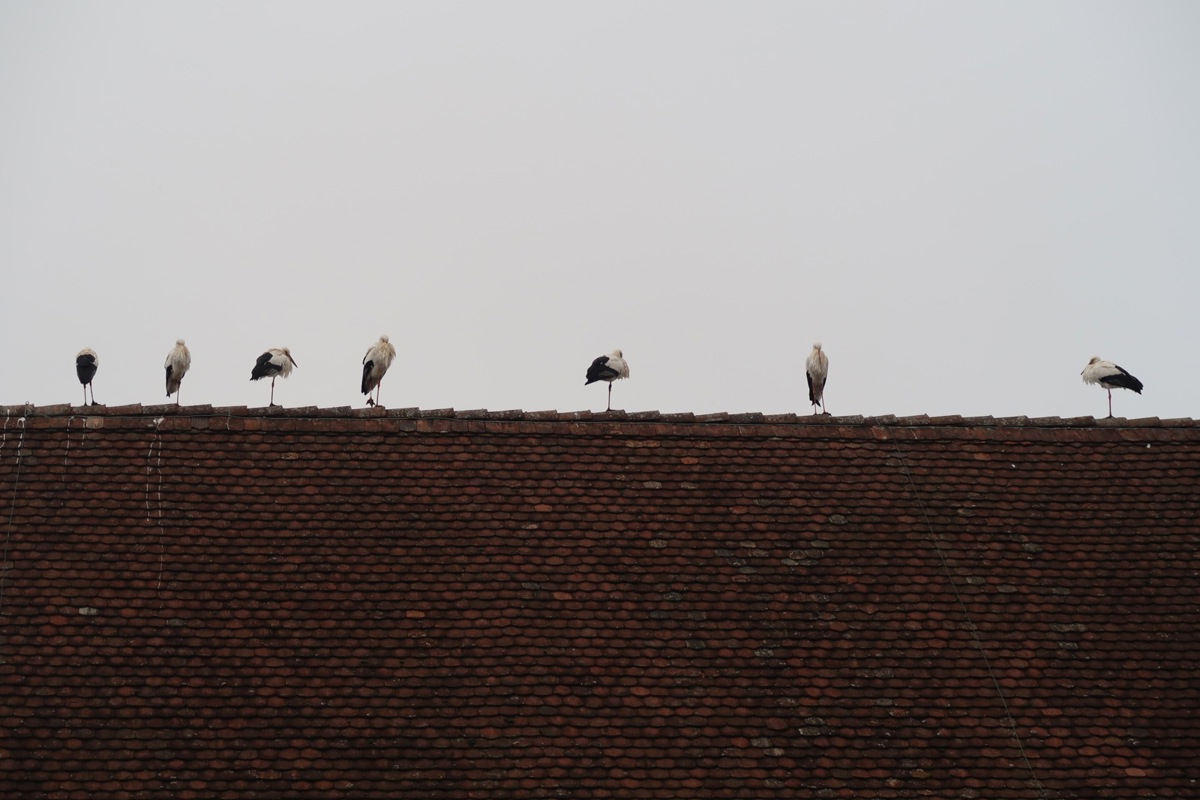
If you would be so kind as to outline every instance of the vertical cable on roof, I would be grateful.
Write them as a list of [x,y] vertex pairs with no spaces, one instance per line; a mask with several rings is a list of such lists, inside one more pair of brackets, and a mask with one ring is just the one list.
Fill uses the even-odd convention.
[[[154,421],[154,434],[147,457],[147,472],[146,495],[147,521],[150,526],[156,525],[152,515],[150,501],[150,477],[152,468],[158,474],[156,500],[159,547],[159,565],[156,592],[161,590],[163,575],[165,567],[165,544],[164,540],[165,532],[162,519],[162,483],[161,460],[161,444],[159,436],[159,428],[162,418],[157,416]],[[157,459],[152,466],[157,452]]]
[[1034,783],[1038,797],[1044,800],[1048,796],[1027,754],[1015,719],[1012,715],[1007,699],[993,669],[976,626],[960,593],[955,578],[945,554],[939,544],[930,519],[908,466],[906,455],[900,447],[900,442],[896,440],[896,453],[914,500],[917,505],[925,524],[929,540],[937,554],[942,567],[946,575],[955,598],[965,618],[976,648],[979,652],[985,668],[1001,702],[1006,720],[1024,763]]
[[[15,474],[3,549],[3,556],[0,562],[0,614],[3,614],[3,603],[11,569],[9,558],[11,536],[21,473],[26,416],[21,416],[17,421],[20,433],[17,445]],[[10,417],[6,414],[3,435],[0,439],[0,453],[7,441],[8,422]]]

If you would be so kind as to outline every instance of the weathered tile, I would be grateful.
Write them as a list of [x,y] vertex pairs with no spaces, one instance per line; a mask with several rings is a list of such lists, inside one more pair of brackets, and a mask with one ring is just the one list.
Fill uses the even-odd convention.
[[1200,748],[1200,638],[1200,426],[1189,420],[1022,419],[492,411],[15,406],[1,408],[0,473],[6,560],[0,567],[0,787],[13,796],[276,797],[1072,797],[1189,796],[1196,793],[1194,759]]

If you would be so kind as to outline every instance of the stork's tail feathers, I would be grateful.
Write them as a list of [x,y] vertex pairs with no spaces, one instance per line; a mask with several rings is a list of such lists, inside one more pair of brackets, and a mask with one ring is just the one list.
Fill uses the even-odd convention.
[[1129,376],[1129,385],[1125,387],[1141,395],[1144,386],[1142,382],[1133,376]]
[[1106,377],[1101,380],[1102,384],[1111,388],[1123,388],[1141,394],[1144,386],[1140,380],[1126,372]]

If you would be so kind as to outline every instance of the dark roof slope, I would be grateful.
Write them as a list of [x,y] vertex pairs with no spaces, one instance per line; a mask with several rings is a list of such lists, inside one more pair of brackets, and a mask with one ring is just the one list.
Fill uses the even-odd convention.
[[0,788],[6,797],[451,798],[1071,798],[1198,797],[1200,785],[1200,426],[1191,421],[863,418],[317,410],[9,407],[3,413],[0,467],[4,551],[0,619]]

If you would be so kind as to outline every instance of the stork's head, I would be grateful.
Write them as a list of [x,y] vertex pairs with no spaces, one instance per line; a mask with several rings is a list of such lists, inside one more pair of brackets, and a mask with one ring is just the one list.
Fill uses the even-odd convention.
[[610,354],[610,356],[623,359],[623,353],[621,349],[614,349]]
[[816,351],[820,351],[822,350],[822,346],[821,342],[815,342],[813,345],[813,349]]
[[379,337],[380,342],[387,343],[389,342],[389,338],[387,334],[384,334]]
[[178,346],[185,346],[185,340],[181,339],[177,339],[176,344]]

